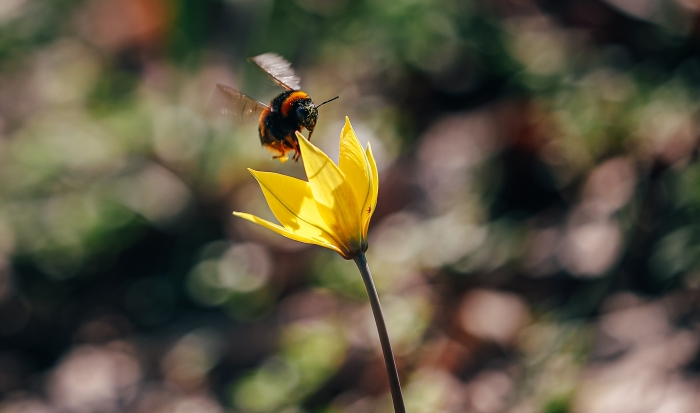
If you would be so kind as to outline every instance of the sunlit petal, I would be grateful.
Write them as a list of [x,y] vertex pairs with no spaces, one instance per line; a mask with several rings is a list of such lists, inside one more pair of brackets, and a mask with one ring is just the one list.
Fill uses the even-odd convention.
[[260,185],[273,213],[282,225],[293,230],[299,227],[300,222],[317,227],[326,232],[330,232],[319,212],[308,182],[288,176],[270,172],[262,172],[249,169]]
[[318,229],[315,233],[312,228],[306,228],[300,231],[292,231],[286,228],[250,214],[238,212],[233,212],[233,215],[237,216],[262,226],[288,238],[299,242],[317,245],[334,250],[342,255],[345,255],[343,251],[334,244],[333,241],[326,238],[327,235]]
[[353,244],[359,244],[362,236],[359,209],[352,189],[346,180],[345,176],[330,158],[307,140],[301,134],[297,133],[298,139],[309,184],[319,212],[336,238],[343,240],[349,250],[353,250]]
[[378,184],[379,182],[377,166],[372,152],[370,143],[368,142],[367,148],[365,152],[369,166],[371,179],[370,182],[370,195],[363,207],[362,223],[363,229],[363,238],[366,239],[370,220],[375,211],[378,197]]
[[319,237],[336,246],[347,249],[326,223],[319,213],[316,202],[312,196],[308,183],[292,177],[269,172],[261,172],[250,170],[259,183],[270,208],[283,227],[292,232],[307,237]]
[[340,143],[339,168],[343,173],[352,189],[358,206],[362,206],[367,204],[371,194],[371,176],[370,167],[365,153],[353,130],[348,117],[340,134]]

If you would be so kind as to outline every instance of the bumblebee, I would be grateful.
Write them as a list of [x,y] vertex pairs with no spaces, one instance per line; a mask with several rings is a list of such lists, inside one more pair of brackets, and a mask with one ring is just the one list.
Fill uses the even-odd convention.
[[276,155],[272,157],[282,162],[288,161],[287,152],[294,151],[293,161],[298,161],[300,154],[299,145],[295,134],[305,128],[309,133],[309,141],[315,128],[318,117],[318,108],[323,105],[338,98],[337,96],[316,106],[308,94],[300,90],[300,79],[295,74],[290,63],[280,56],[273,53],[267,53],[248,59],[267,73],[274,82],[286,90],[277,96],[267,105],[253,99],[233,88],[217,83],[213,100],[215,109],[221,113],[232,116],[238,121],[252,121],[257,118],[259,125],[258,131],[261,144]]

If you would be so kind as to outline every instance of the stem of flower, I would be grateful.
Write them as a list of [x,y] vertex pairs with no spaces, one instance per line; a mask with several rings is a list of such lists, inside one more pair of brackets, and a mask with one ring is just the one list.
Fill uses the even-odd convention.
[[392,350],[379,299],[367,261],[363,252],[353,258],[362,276],[368,295],[379,336],[388,376],[395,413],[406,413],[397,370]]

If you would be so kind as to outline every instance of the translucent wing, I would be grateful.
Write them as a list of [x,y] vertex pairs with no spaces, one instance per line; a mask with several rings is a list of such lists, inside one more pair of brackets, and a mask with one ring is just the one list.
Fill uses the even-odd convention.
[[300,89],[300,79],[295,74],[291,66],[291,64],[282,57],[274,53],[267,53],[248,59],[256,64],[262,69],[269,74],[275,83],[288,90],[296,90]]
[[209,112],[219,114],[231,116],[238,122],[257,122],[262,111],[269,107],[268,106],[253,99],[231,87],[220,84],[216,84],[216,88],[209,104]]

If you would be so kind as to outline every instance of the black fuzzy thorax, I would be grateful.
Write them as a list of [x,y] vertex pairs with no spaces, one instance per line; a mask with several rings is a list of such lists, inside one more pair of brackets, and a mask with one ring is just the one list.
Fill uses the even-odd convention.
[[265,114],[263,121],[264,129],[260,129],[260,138],[263,145],[281,141],[291,143],[296,141],[295,131],[301,131],[302,127],[301,123],[296,115],[296,109],[302,104],[308,102],[312,102],[309,97],[297,98],[291,103],[286,115],[283,112],[283,107],[292,94],[297,90],[289,90],[280,94],[271,101],[269,107],[269,112]]

